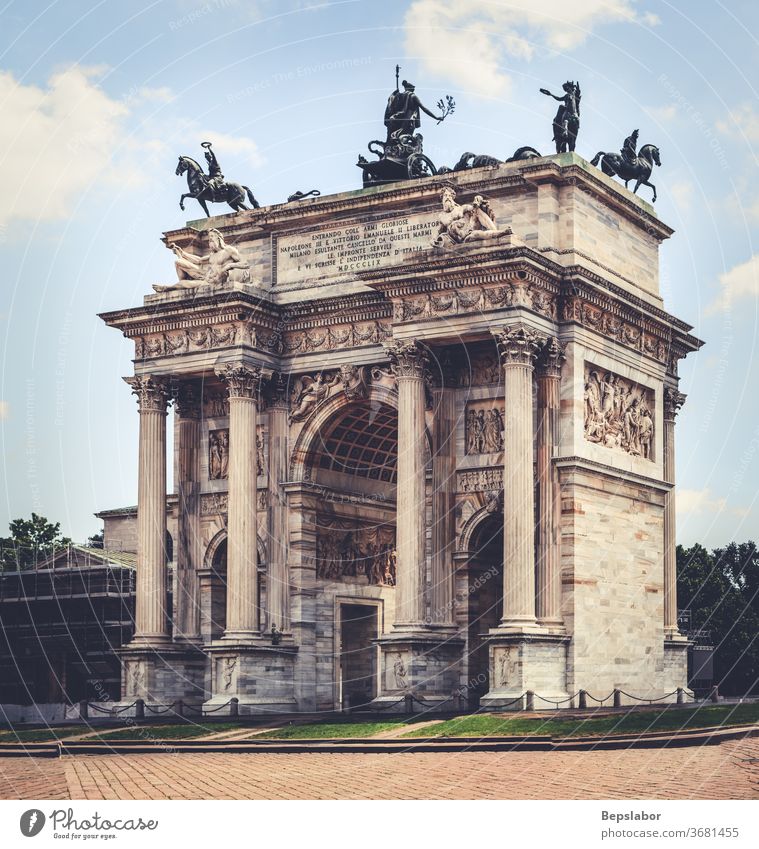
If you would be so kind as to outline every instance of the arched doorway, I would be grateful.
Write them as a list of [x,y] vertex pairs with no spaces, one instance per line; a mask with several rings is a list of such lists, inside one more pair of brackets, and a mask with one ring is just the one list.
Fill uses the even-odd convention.
[[471,556],[468,562],[468,635],[469,700],[471,707],[477,708],[481,696],[489,691],[489,666],[487,632],[497,626],[502,614],[503,590],[503,517],[493,515],[483,520],[473,533],[470,546]]
[[[210,560],[210,601],[208,605],[208,615],[210,636],[211,640],[219,639],[223,636],[226,625],[227,591],[227,540],[225,536],[216,545]],[[267,626],[265,615],[266,585],[266,568],[263,558],[263,552],[259,540],[258,553],[258,595],[259,621],[261,630],[265,630]]]
[[317,491],[317,498],[311,501],[316,531],[313,550],[317,598],[322,610],[334,610],[334,619],[320,622],[325,638],[332,634],[335,658],[327,678],[327,669],[317,670],[317,687],[332,688],[334,707],[349,705],[356,711],[369,706],[378,693],[379,651],[376,641],[393,617],[396,574],[396,490],[398,443],[397,411],[392,393],[372,390],[366,398],[347,400],[344,396],[333,399],[332,407],[309,421],[296,451],[302,459],[302,477],[309,492]]

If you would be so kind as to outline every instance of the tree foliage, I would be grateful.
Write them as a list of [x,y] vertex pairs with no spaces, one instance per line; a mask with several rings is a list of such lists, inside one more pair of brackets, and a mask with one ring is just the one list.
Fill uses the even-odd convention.
[[759,679],[759,552],[752,541],[740,544],[732,543],[726,547],[709,552],[699,544],[687,549],[677,546],[678,577],[678,603],[681,610],[690,610],[692,630],[702,629],[711,632],[711,641],[715,648],[715,681],[724,695],[743,695],[756,689]]
[[71,540],[60,533],[60,523],[51,523],[44,517],[32,512],[30,519],[15,519],[9,523],[10,537],[0,537],[0,567],[5,570],[20,570],[34,568],[57,551],[71,544]]

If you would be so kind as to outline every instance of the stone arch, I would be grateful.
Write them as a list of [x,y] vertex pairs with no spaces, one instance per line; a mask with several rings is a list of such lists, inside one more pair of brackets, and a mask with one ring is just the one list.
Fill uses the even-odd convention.
[[[206,568],[213,568],[214,560],[223,543],[226,543],[228,534],[226,528],[222,528],[213,536],[206,547],[202,565]],[[257,535],[257,560],[259,565],[267,563],[265,545],[260,536]]]
[[486,523],[499,519],[503,522],[503,507],[502,492],[496,493],[482,493],[487,500],[485,504],[477,510],[466,520],[459,535],[457,549],[458,553],[471,556],[475,554],[475,546],[477,542],[477,538]]
[[[306,421],[298,437],[290,459],[289,470],[290,481],[310,481],[313,461],[324,438],[325,429],[339,419],[342,412],[346,413],[352,409],[373,405],[390,407],[397,412],[398,406],[397,391],[381,385],[373,385],[365,399],[351,400],[342,392],[337,393],[319,406]],[[429,466],[431,455],[431,440],[429,432],[426,432],[426,462]]]

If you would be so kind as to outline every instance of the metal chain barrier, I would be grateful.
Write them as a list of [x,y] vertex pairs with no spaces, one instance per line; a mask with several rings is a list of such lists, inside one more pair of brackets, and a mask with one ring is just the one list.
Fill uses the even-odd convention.
[[557,706],[565,703],[573,701],[575,698],[579,697],[580,691],[576,691],[578,692],[574,694],[565,699],[560,700],[556,701],[543,697],[538,694],[534,694],[536,698],[540,699],[540,700]]
[[153,714],[160,715],[165,714],[172,711],[177,703],[176,701],[168,705],[165,709],[161,710],[157,708],[153,708],[149,705],[145,704],[145,708]]

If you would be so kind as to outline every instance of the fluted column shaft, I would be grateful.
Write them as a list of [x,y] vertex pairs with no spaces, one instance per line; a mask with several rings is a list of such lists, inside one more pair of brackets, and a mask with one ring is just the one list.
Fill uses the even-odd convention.
[[664,623],[665,636],[676,636],[679,632],[678,628],[676,542],[676,507],[674,486],[675,482],[675,420],[677,413],[687,397],[678,391],[667,387],[664,391],[663,473],[665,481],[674,485],[665,495],[664,518]]
[[268,410],[269,437],[268,452],[269,534],[269,576],[267,592],[270,625],[276,625],[279,630],[286,632],[290,631],[290,613],[288,555],[288,523],[286,495],[281,485],[287,480],[288,453],[287,449],[288,415],[287,386],[275,384],[272,388]]
[[454,438],[455,398],[453,389],[444,385],[435,390],[432,479],[433,515],[432,538],[431,602],[432,622],[442,625],[454,625],[454,588],[453,551],[455,540],[455,442]]
[[399,342],[388,349],[398,388],[398,453],[396,510],[397,516],[396,542],[397,554],[397,569],[395,599],[395,628],[418,628],[424,623],[425,542],[425,380],[426,358],[421,348],[415,342]]
[[139,439],[136,594],[134,643],[157,647],[170,641],[170,636],[167,606],[166,526],[166,421],[169,396],[168,387],[163,380],[147,375],[125,379],[138,399],[140,420]]
[[558,449],[560,405],[560,386],[561,368],[565,359],[564,348],[555,338],[549,338],[542,347],[538,361],[537,394],[538,421],[537,440],[537,477],[538,527],[536,561],[536,613],[539,623],[550,626],[561,625],[560,522],[560,491],[558,477],[553,461]]
[[536,333],[526,326],[517,325],[504,329],[497,337],[504,370],[505,400],[504,455],[504,582],[502,627],[518,628],[535,624],[535,520],[534,509],[532,379],[535,360],[539,347]]
[[257,553],[257,455],[256,450],[257,400],[261,374],[259,369],[228,365],[217,373],[226,383],[229,395],[229,463],[228,486],[227,591],[227,620],[224,639],[243,640],[254,638],[259,632]]
[[200,546],[200,506],[199,457],[201,400],[199,390],[193,383],[185,383],[180,388],[175,401],[175,411],[177,418],[177,456],[178,536],[176,550],[176,585],[174,641],[197,644],[201,641],[198,568],[201,555]]

